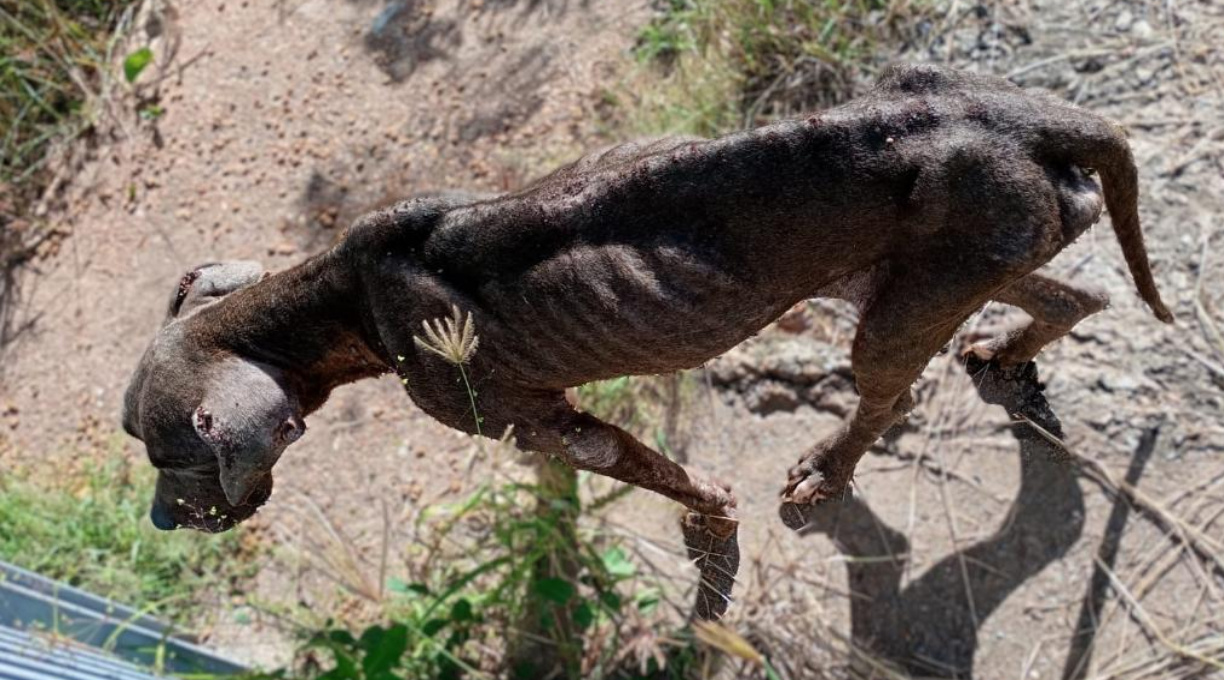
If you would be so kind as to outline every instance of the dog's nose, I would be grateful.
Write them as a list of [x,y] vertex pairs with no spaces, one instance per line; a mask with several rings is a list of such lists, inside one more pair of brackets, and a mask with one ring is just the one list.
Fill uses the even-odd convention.
[[150,518],[154,526],[159,530],[168,531],[179,528],[169,509],[155,499],[150,512]]

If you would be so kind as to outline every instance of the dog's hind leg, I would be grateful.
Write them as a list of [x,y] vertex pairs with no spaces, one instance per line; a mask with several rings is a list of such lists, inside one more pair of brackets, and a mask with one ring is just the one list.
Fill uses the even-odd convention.
[[549,417],[534,420],[528,428],[516,428],[520,434],[519,443],[522,448],[556,455],[573,467],[601,474],[638,487],[656,492],[679,502],[691,511],[683,521],[683,532],[690,559],[693,559],[701,574],[694,614],[698,620],[719,619],[727,608],[739,561],[735,512],[736,501],[728,487],[695,477],[678,464],[646,446],[630,434],[589,414],[576,411],[562,400]]
[[819,443],[790,472],[783,493],[782,519],[790,526],[804,521],[802,512],[788,504],[811,504],[843,496],[859,460],[874,441],[908,412],[912,405],[910,387],[936,352],[946,345],[969,315],[1006,287],[1026,276],[1055,255],[1064,238],[1058,197],[1041,165],[992,146],[959,144],[950,147],[942,163],[924,169],[930,183],[932,206],[943,207],[938,235],[928,238],[926,248],[914,240],[912,248],[891,258],[863,316],[853,345],[852,364],[860,399],[855,415],[833,436]]
[[990,281],[1000,276],[997,272],[984,271],[960,273],[947,267],[941,273],[919,273],[890,279],[866,310],[860,322],[852,349],[852,364],[860,400],[855,413],[840,430],[811,449],[790,472],[782,496],[781,519],[794,530],[806,524],[808,512],[799,506],[842,498],[859,460],[877,438],[907,414],[913,403],[910,389],[932,356],[948,343],[962,322],[988,299],[991,291],[999,285]]
[[1043,347],[1066,334],[1081,320],[1105,308],[1108,304],[1108,297],[1104,292],[1078,288],[1046,276],[1034,273],[1023,277],[992,296],[994,300],[1021,308],[1032,317],[1032,321],[1026,325],[1006,333],[990,341],[972,346],[965,351],[984,361],[996,360],[1002,367],[1018,366],[1032,360]]

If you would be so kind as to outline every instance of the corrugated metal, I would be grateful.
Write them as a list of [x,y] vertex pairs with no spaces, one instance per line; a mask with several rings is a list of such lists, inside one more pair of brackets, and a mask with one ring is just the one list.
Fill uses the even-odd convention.
[[[147,678],[135,665],[160,668],[171,674],[193,673],[228,674],[244,671],[241,666],[174,634],[169,625],[124,606],[0,562],[0,626],[7,627],[0,636],[0,680],[78,680]],[[115,656],[101,653],[102,648]],[[59,675],[50,674],[53,667]]]
[[35,635],[0,626],[0,680],[154,680],[156,676],[151,675],[130,664],[113,657],[108,657],[72,641],[60,639],[47,635]]

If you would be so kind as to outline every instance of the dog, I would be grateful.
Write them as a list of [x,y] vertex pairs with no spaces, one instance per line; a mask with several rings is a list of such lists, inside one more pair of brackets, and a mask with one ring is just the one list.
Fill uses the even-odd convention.
[[[860,402],[840,431],[811,448],[791,470],[781,496],[784,510],[840,499],[863,452],[912,407],[911,385],[966,319],[990,300],[1021,307],[1033,322],[968,351],[1003,368],[1028,363],[1046,345],[1107,304],[1106,296],[1034,272],[1108,212],[1139,294],[1161,321],[1172,322],[1151,275],[1137,213],[1137,174],[1125,135],[1116,124],[1046,94],[1026,91],[1002,79],[924,65],[887,67],[870,93],[838,108],[713,139],[675,138],[619,145],[584,157],[515,193],[489,197],[455,194],[415,198],[358,219],[332,248],[284,272],[268,276],[253,262],[228,262],[195,268],[176,285],[164,324],[143,356],[124,399],[124,429],[143,441],[159,474],[151,516],[156,527],[223,531],[252,515],[271,495],[273,465],[336,385],[395,371],[418,407],[452,428],[497,437],[512,426],[517,446],[670,497],[690,510],[685,537],[731,548],[736,531],[735,498],[725,485],[695,476],[617,427],[570,406],[566,388],[621,375],[665,373],[699,366],[761,330],[800,300],[823,296],[849,299],[862,310],[851,356]],[[466,345],[453,357],[435,346],[445,318]],[[461,367],[472,389],[456,379]]]

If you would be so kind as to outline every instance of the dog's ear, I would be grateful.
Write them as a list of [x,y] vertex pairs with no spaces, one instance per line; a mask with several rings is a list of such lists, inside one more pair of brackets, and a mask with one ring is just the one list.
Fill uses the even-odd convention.
[[202,401],[192,414],[192,422],[198,435],[215,452],[220,468],[220,482],[227,500],[234,506],[243,505],[254,490],[266,486],[273,467],[287,446],[297,440],[306,431],[297,399],[281,383],[276,369],[249,361],[235,359],[225,363],[211,380]]
[[188,272],[182,277],[172,293],[167,315],[167,321],[188,315],[194,310],[217,300],[228,294],[257,282],[267,275],[260,263],[252,261],[227,261],[225,262],[204,264]]
[[139,440],[144,440],[140,425],[139,411],[141,399],[141,393],[143,389],[147,367],[149,351],[144,355],[125,391],[122,413],[122,427],[130,435]]

